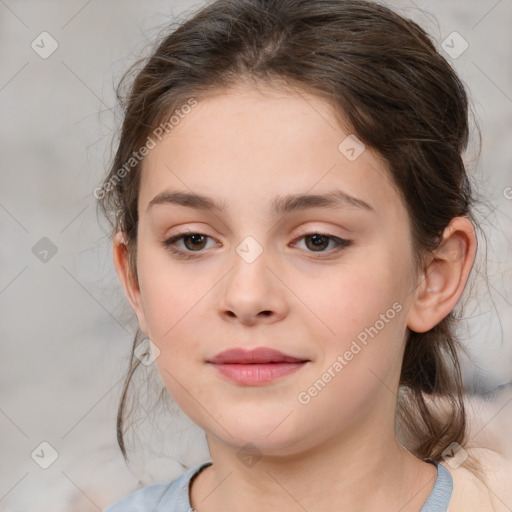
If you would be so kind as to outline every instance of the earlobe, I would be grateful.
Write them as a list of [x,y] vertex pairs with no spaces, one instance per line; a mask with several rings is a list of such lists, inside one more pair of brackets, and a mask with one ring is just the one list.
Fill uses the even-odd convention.
[[116,271],[120,280],[126,296],[132,308],[137,316],[140,328],[146,335],[148,335],[146,322],[139,285],[132,274],[129,263],[129,254],[126,241],[123,233],[119,232],[114,236],[113,243],[113,258]]
[[417,332],[425,332],[431,329],[445,318],[455,307],[462,294],[474,262],[477,242],[473,227],[470,221],[464,217],[457,217],[452,220],[443,233],[443,240],[429,260],[415,290],[412,304],[408,318],[408,326],[410,330]]

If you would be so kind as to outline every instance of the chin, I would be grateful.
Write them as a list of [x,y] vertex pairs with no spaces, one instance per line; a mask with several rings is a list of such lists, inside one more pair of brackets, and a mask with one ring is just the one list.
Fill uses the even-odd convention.
[[[214,426],[214,431],[208,430],[220,442],[236,451],[255,455],[276,456],[289,456],[300,451],[297,445],[303,445],[306,433],[301,431],[292,423],[285,426],[286,420],[280,424],[273,418],[268,421],[262,421],[260,417],[258,421],[248,421],[244,422],[238,421],[232,423],[224,422],[223,425],[226,429],[219,428],[218,425]],[[226,430],[233,434],[230,437],[226,432]]]

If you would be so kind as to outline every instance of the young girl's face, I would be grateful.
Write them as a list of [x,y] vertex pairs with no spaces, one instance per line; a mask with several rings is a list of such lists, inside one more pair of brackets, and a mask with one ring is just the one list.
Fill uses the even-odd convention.
[[[155,361],[164,384],[181,409],[211,436],[236,449],[252,442],[261,453],[290,454],[317,446],[339,436],[356,435],[377,444],[394,429],[396,392],[406,334],[407,318],[414,290],[410,234],[407,212],[391,182],[382,159],[373,150],[363,148],[339,127],[328,104],[313,96],[268,88],[239,87],[201,100],[146,156],[140,185],[137,254],[139,287],[131,290],[131,299],[142,329],[161,352]],[[210,360],[228,348],[252,349],[267,346],[307,363],[273,366],[280,375],[269,381],[248,366],[227,376]],[[176,193],[207,197],[208,206],[196,199],[178,202],[169,200]],[[290,201],[296,195],[327,196],[328,200]],[[167,246],[164,242],[181,234],[186,236]]]

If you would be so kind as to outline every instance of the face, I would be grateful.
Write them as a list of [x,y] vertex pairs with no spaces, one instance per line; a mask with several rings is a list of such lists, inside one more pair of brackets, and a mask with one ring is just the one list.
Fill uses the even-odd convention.
[[[394,426],[394,403],[405,339],[408,312],[413,288],[408,215],[387,173],[384,161],[369,148],[363,149],[346,137],[351,134],[339,127],[328,104],[313,96],[267,88],[241,87],[203,99],[146,156],[141,179],[137,249],[138,286],[132,290],[131,300],[142,328],[160,352],[155,362],[164,384],[182,410],[211,436],[234,448],[251,442],[263,453],[291,454],[353,431],[372,428],[377,439],[383,424],[370,419],[388,417]],[[266,346],[306,362],[287,367],[293,370],[267,382],[241,382],[230,379],[210,362],[220,352],[233,348],[251,349]],[[223,208],[218,210],[197,204],[171,201],[171,193],[203,195]],[[338,198],[331,204],[317,200],[289,201],[295,195],[329,196]]]

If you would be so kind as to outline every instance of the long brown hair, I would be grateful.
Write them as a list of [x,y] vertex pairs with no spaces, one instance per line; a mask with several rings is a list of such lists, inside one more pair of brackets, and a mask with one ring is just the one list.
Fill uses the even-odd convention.
[[[137,283],[136,254],[139,186],[141,165],[138,160],[126,165],[137,151],[174,115],[178,118],[186,105],[210,91],[223,90],[247,80],[287,84],[325,99],[362,142],[382,155],[409,214],[414,263],[418,272],[424,270],[425,259],[440,243],[444,229],[454,217],[463,216],[479,227],[471,211],[476,199],[462,158],[469,139],[468,98],[464,85],[424,30],[416,23],[375,2],[355,0],[217,0],[199,10],[165,35],[148,58],[138,62],[124,75],[117,89],[117,96],[124,113],[118,147],[108,175],[97,192],[98,204],[111,223],[113,235],[120,230],[125,234],[133,280]],[[420,333],[409,331],[401,373],[396,428],[407,441],[407,448],[418,457],[441,460],[444,450],[454,442],[464,447],[468,433],[459,355],[464,349],[454,331],[458,318],[452,312],[428,332]],[[125,458],[124,423],[129,385],[141,361],[133,355],[143,336],[137,330],[118,412],[117,425],[118,443]],[[428,402],[433,397],[441,397],[449,405],[441,410]],[[121,90],[127,78],[142,63],[124,96]],[[478,462],[469,457],[463,465],[478,472]]]

